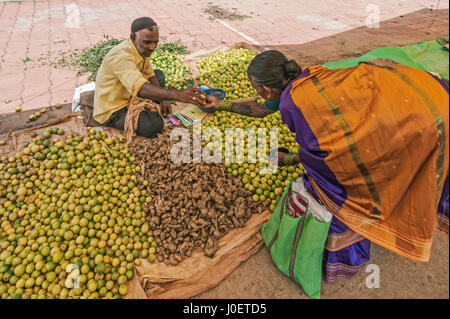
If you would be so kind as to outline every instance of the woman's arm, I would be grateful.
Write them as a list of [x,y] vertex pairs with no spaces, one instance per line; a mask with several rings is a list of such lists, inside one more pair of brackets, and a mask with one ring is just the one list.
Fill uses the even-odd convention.
[[207,108],[216,108],[219,110],[223,110],[243,115],[251,117],[261,118],[275,112],[275,111],[268,108],[262,103],[254,102],[250,102],[234,103],[230,101],[220,101],[220,99],[214,96],[210,95],[206,97],[206,104],[202,107]]
[[251,117],[262,118],[270,114],[275,112],[275,111],[268,108],[263,104],[262,103],[254,102],[245,102],[243,103],[233,103],[230,111],[232,112]]

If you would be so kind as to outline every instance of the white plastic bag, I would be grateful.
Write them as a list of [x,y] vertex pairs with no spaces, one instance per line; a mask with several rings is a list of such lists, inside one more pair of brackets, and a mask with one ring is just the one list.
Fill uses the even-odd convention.
[[332,215],[326,208],[326,207],[321,205],[314,197],[310,195],[305,186],[302,177],[299,177],[296,181],[292,183],[292,191],[299,193],[303,197],[307,200],[308,204],[308,212],[315,218],[319,221],[324,222],[328,222],[332,220]]
[[81,111],[80,98],[81,93],[88,91],[92,91],[95,90],[95,82],[91,82],[76,88],[73,96],[72,105],[72,112],[77,112]]

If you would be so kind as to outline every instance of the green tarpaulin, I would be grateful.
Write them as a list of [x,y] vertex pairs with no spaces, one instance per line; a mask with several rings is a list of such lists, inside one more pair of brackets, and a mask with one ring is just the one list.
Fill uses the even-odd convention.
[[443,44],[448,43],[449,36],[441,39],[424,42],[409,46],[399,47],[384,47],[378,48],[360,57],[333,62],[328,62],[322,65],[330,69],[335,69],[353,67],[362,61],[367,61],[379,58],[384,58],[393,60],[399,63],[438,74],[445,79],[449,79],[449,51],[443,48]]

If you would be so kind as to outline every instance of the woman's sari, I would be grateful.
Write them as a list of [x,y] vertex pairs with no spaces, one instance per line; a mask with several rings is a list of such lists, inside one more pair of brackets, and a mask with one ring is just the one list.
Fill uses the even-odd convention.
[[449,117],[448,82],[424,71],[403,65],[383,66],[362,63],[353,68],[330,70],[321,66],[313,66],[306,69],[282,94],[280,108],[282,119],[295,134],[300,147],[300,159],[308,175],[304,181],[334,215],[333,222],[327,242],[327,277],[329,281],[354,275],[369,259],[371,241],[409,258],[424,262],[429,261],[434,227],[448,233],[448,155]]

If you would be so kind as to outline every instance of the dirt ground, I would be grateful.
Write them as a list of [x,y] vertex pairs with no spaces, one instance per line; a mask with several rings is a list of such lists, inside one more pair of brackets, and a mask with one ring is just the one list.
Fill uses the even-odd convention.
[[[331,283],[322,282],[321,299],[388,299],[395,298],[401,299],[420,298],[434,299],[449,298],[449,241],[447,236],[435,231],[435,238],[433,244],[431,259],[429,263],[421,263],[410,260],[372,243],[371,250],[371,259],[368,263],[379,266],[380,282],[380,288],[366,288],[366,279],[373,271],[366,272],[365,268],[352,278]],[[221,283],[215,287],[195,297],[200,299],[207,298],[279,299],[301,299],[308,298],[301,290],[299,286],[278,270],[271,260],[268,249],[264,246],[260,251],[243,263]]]
[[238,20],[242,20],[246,18],[249,18],[249,16],[239,13],[235,7],[231,10],[226,9],[216,5],[210,5],[203,11],[206,13],[212,16],[212,18],[218,19],[231,20],[229,21]]

